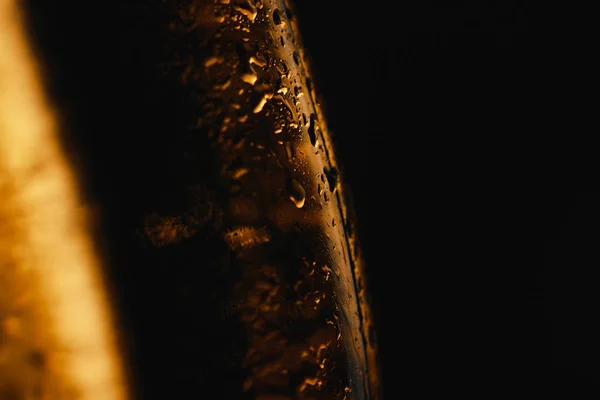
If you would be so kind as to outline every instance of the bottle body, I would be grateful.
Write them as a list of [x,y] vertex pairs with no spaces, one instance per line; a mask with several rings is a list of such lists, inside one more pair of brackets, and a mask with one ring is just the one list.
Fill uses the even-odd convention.
[[135,73],[122,100],[117,100],[119,121],[111,140],[127,134],[140,143],[115,156],[114,181],[121,172],[132,179],[121,184],[128,197],[117,197],[103,212],[117,214],[106,242],[113,242],[113,271],[108,273],[108,290],[128,305],[117,311],[120,316],[134,396],[141,398],[183,398],[210,392],[213,399],[378,399],[378,382],[374,331],[368,305],[360,250],[352,226],[353,215],[346,202],[343,181],[314,88],[291,5],[278,0],[220,0],[166,1],[142,5],[127,2],[119,11],[132,17],[131,26],[123,36],[119,62]]

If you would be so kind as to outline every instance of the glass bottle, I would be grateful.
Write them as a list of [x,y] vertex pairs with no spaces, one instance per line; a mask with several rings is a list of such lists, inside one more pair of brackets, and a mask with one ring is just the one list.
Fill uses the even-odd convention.
[[[364,268],[343,181],[293,13],[293,5],[281,0],[167,0],[151,2],[124,1],[118,6],[120,47],[111,61],[98,61],[114,79],[106,85],[114,89],[111,108],[98,126],[72,118],[70,124],[86,133],[63,134],[77,152],[90,198],[97,203],[107,267],[105,289],[117,318],[116,329],[121,337],[122,361],[134,398],[313,399],[380,399],[375,332],[368,302]],[[84,100],[82,108],[93,110],[94,100]],[[97,88],[107,95],[108,88]]]

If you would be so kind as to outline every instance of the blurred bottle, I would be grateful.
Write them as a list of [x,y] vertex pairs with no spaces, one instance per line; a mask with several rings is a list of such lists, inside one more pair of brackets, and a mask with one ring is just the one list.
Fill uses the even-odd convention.
[[[362,260],[332,143],[318,102],[291,5],[279,0],[140,1],[118,5],[120,46],[105,69],[94,68],[116,78],[106,86],[116,88],[108,110],[98,114],[98,103],[83,99],[79,106],[57,99],[72,110],[64,113],[64,142],[77,151],[84,184],[97,204],[104,237],[107,287],[122,333],[123,361],[135,398],[294,399],[380,399],[374,330],[368,304]],[[82,50],[78,58],[53,61],[49,44],[46,51],[50,71],[53,63],[68,69],[70,59],[88,66],[94,52]],[[32,14],[42,15],[43,6],[32,3]],[[98,129],[88,120],[101,116]],[[95,86],[96,93],[108,94],[108,89]]]

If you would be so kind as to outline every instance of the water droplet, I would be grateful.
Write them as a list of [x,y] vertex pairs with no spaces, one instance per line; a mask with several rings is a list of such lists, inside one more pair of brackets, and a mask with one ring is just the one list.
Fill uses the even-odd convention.
[[253,113],[256,114],[262,111],[263,108],[269,99],[273,97],[273,95],[268,93],[264,95],[256,106],[253,110]]
[[305,205],[306,194],[305,190],[302,186],[296,179],[293,178],[288,181],[287,188],[289,192],[289,197],[294,203],[297,208],[301,208]]
[[246,4],[240,5],[235,5],[234,4],[233,9],[237,11],[246,17],[253,23],[257,15],[257,10],[251,4],[247,2]]
[[232,178],[234,179],[238,179],[247,174],[250,171],[246,168],[237,168],[232,174]]
[[226,89],[230,86],[231,82],[231,79],[229,79],[227,80],[221,84],[218,84],[218,83],[213,86],[214,90],[221,91],[225,90]]
[[310,95],[312,92],[312,80],[310,78],[306,78],[306,83],[307,89]]
[[322,269],[324,273],[325,282],[326,281],[328,281],[330,277],[331,270],[326,266],[325,265]]
[[336,168],[332,168],[328,169],[325,166],[323,170],[328,182],[330,190],[333,192],[334,191],[336,187],[338,182],[339,176],[338,172]]
[[309,386],[313,387],[317,387],[319,386],[320,380],[316,377],[306,377],[303,382],[299,385],[298,390],[299,393],[302,393],[306,391]]
[[289,72],[289,68],[287,64],[284,60],[280,60],[279,66],[281,67],[281,72],[283,76],[287,76]]
[[225,242],[234,250],[240,250],[249,249],[261,244],[269,242],[271,238],[269,231],[264,227],[243,226],[227,231],[224,235]]
[[310,116],[308,131],[310,142],[314,147],[316,144],[317,139],[316,132],[316,116],[313,112]]
[[293,164],[294,162],[295,156],[296,158],[295,149],[293,143],[290,141],[286,141],[284,145],[284,150],[285,148],[287,159],[288,157],[289,162]]
[[267,65],[266,61],[264,61],[254,56],[251,56],[248,63],[256,65],[260,67],[264,67]]
[[252,73],[246,73],[241,76],[242,81],[243,81],[251,85],[254,85],[258,78],[257,75],[256,75]]
[[216,56],[215,56],[207,58],[204,62],[204,66],[208,68],[209,67],[216,64],[224,62],[224,58],[222,57]]
[[281,15],[279,10],[277,9],[275,9],[273,13],[273,22],[277,25],[281,24],[282,20],[281,19]]

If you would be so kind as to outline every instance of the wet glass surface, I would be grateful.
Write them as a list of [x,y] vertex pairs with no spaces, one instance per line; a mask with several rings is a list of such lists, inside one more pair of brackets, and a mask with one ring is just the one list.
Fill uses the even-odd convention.
[[[291,4],[277,0],[164,1],[146,2],[123,1],[112,10],[100,8],[94,19],[67,20],[65,4],[53,10],[32,6],[33,40],[40,49],[48,91],[56,99],[65,147],[79,170],[83,188],[80,206],[95,216],[98,227],[97,242],[106,266],[107,286],[120,323],[123,353],[136,398],[148,399],[201,397],[232,399],[376,399],[379,391],[374,330],[367,299],[362,259],[344,184],[323,113],[319,103]],[[74,44],[73,31],[84,35],[106,23],[113,26],[113,33],[82,47],[80,53],[64,49]],[[55,37],[40,33],[58,30]]]

